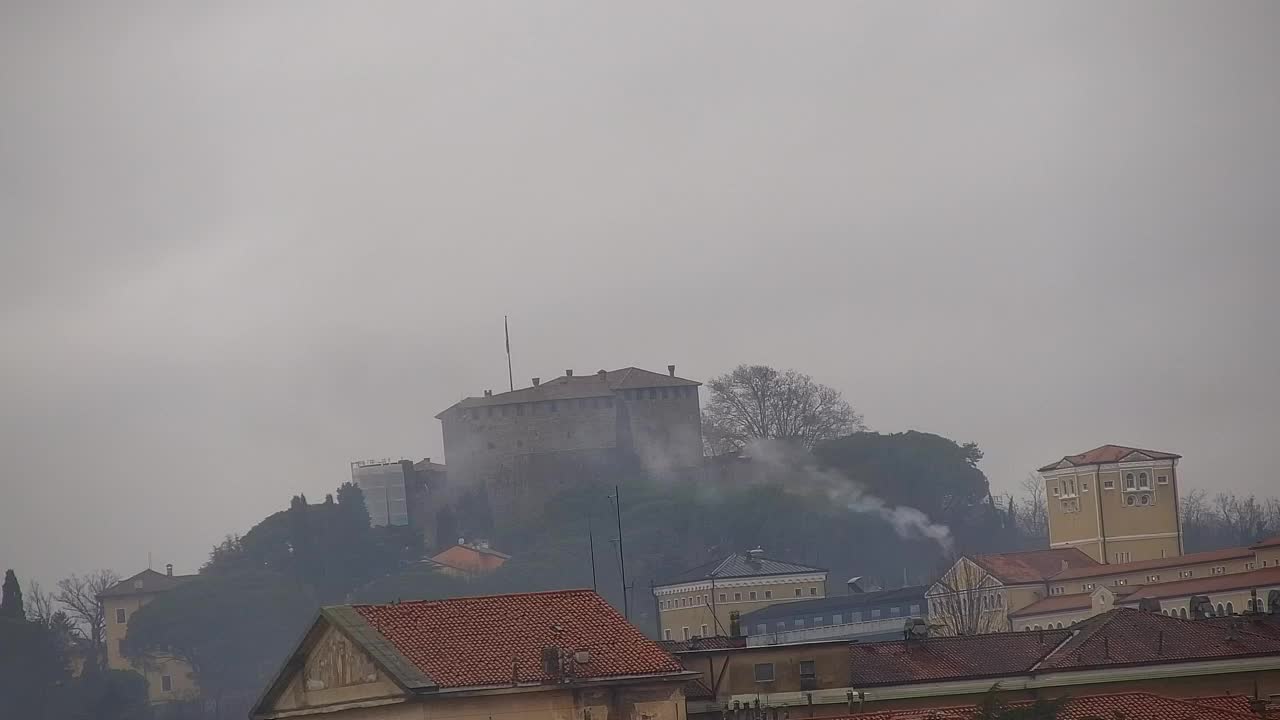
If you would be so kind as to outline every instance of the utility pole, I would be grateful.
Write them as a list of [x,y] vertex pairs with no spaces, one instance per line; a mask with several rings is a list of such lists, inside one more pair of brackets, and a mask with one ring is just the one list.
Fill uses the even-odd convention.
[[621,505],[619,487],[615,484],[615,494],[609,498],[614,501],[618,538],[618,543],[620,570],[624,609],[624,617],[629,620],[629,610],[628,587],[625,570],[625,559],[621,521]]

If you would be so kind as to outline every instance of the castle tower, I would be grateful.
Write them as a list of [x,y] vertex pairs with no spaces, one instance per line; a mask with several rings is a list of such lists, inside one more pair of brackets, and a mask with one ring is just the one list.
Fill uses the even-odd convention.
[[1111,564],[1180,556],[1182,552],[1182,538],[1179,517],[1176,466],[1180,456],[1176,454],[1114,445],[1104,445],[1081,454],[1069,456],[1038,469],[1045,483],[1051,549],[1076,547],[1100,562]]

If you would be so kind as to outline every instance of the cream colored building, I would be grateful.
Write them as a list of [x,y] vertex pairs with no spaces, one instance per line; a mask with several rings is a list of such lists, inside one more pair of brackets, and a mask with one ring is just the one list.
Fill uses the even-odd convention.
[[599,596],[590,591],[559,591],[378,605],[325,607],[254,707],[250,717],[259,720],[319,716],[336,720],[461,719],[474,720],[686,720],[684,685],[697,675],[684,669],[677,660],[627,622]]
[[736,553],[692,569],[654,587],[653,592],[656,599],[661,637],[665,640],[687,640],[694,637],[730,636],[733,617],[780,603],[826,597],[827,570],[765,557],[760,549],[744,553]]
[[1081,454],[1068,456],[1038,469],[1045,483],[1051,549],[1076,547],[1100,562],[1117,564],[1179,556],[1183,550],[1178,508],[1177,454],[1113,445],[1104,445]]
[[[938,603],[949,583],[973,585],[990,594],[1003,612],[1003,620],[996,611],[977,632],[1065,628],[1116,607],[1138,607],[1143,600],[1165,614],[1191,617],[1190,598],[1207,594],[1213,609],[1210,616],[1272,611],[1268,604],[1271,591],[1280,589],[1280,535],[1244,548],[1234,548],[1121,564],[1098,564],[1075,548],[961,558],[930,590],[930,622],[939,634],[947,634],[947,611],[955,606]],[[1079,553],[1085,561],[1052,572],[1064,553]]]
[[174,576],[170,564],[164,574],[148,569],[117,583],[99,595],[104,607],[106,624],[106,654],[107,668],[115,670],[134,670],[145,677],[147,684],[149,700],[154,703],[188,700],[198,696],[198,690],[189,665],[178,659],[161,655],[152,656],[147,661],[135,664],[121,653],[121,645],[127,633],[129,621],[135,612],[161,594],[173,589],[193,576]]

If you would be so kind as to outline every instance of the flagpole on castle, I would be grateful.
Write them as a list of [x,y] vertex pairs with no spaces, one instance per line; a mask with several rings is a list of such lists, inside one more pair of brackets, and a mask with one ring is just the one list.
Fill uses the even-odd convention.
[[504,329],[505,343],[508,363],[509,381],[510,390],[514,390],[511,356],[509,333],[507,316],[504,315]]

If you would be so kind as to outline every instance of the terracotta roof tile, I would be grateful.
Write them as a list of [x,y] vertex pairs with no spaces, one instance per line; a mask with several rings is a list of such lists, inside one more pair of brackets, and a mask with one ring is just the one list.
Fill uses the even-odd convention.
[[[1057,716],[1058,720],[1086,720],[1096,718],[1122,717],[1126,720],[1256,720],[1259,716],[1251,711],[1248,698],[1242,695],[1199,698],[1171,698],[1148,693],[1134,692],[1075,697],[1068,699]],[[847,716],[859,720],[970,720],[974,715],[975,705],[936,708],[920,708],[880,711]],[[1030,702],[1010,703],[1013,708],[1030,706]]]
[[98,597],[126,596],[138,594],[166,592],[198,576],[195,575],[167,575],[153,570],[147,569],[128,578],[121,580],[100,593]]
[[1247,633],[1232,633],[1228,628],[1129,608],[1118,608],[1073,626],[1076,631],[1069,640],[1042,661],[1036,670],[1070,670],[1114,666],[1163,663],[1280,654],[1280,640]]
[[1176,557],[1163,558],[1119,564],[1098,565],[1091,567],[1070,568],[1053,576],[1052,580],[1067,580],[1091,577],[1100,577],[1162,568],[1183,566],[1250,557],[1255,555],[1250,548],[1238,547],[1189,554]]
[[1251,549],[1259,549],[1280,546],[1280,534],[1278,534],[1264,539],[1251,546]]
[[606,371],[602,377],[600,373],[556,377],[537,385],[491,395],[467,397],[436,415],[439,419],[452,408],[466,408],[529,402],[614,396],[615,391],[648,388],[699,386],[699,382],[633,367]]
[[688,640],[665,640],[657,641],[660,647],[672,653],[679,653],[742,648],[747,646],[746,637],[711,636],[703,638],[696,638]]
[[1048,464],[1040,468],[1041,472],[1057,469],[1064,464],[1077,467],[1091,465],[1117,463],[1130,454],[1139,453],[1151,459],[1179,459],[1181,455],[1160,451],[1156,451],[1124,446],[1107,444],[1076,455],[1065,456],[1060,460]]
[[1014,618],[1069,611],[1087,609],[1092,606],[1092,593],[1077,593],[1053,596],[1037,601],[1016,611],[1008,613],[1010,618]]
[[[1242,615],[1222,616],[1207,618],[1197,621],[1202,623],[1215,625],[1225,628],[1230,628],[1233,624],[1241,631],[1280,640],[1280,615],[1272,614],[1247,613]],[[1260,597],[1261,601],[1265,603],[1266,598]]]
[[681,663],[629,623],[597,594],[586,589],[374,605],[356,605],[351,607],[394,646],[399,653],[441,687],[499,686],[544,681],[552,678],[542,670],[543,648],[558,647],[569,654],[589,650],[590,662],[573,665],[575,676],[585,678],[682,673]]
[[[1126,599],[1125,603],[1133,603],[1145,598],[1172,598],[1241,589],[1257,588],[1261,591],[1269,587],[1280,587],[1280,567],[1271,567],[1240,573],[1232,573],[1207,577],[1153,584],[1146,586]],[[1260,597],[1265,601],[1267,592],[1260,592]]]
[[1013,675],[1027,672],[1041,659],[1070,636],[1070,631],[1065,629],[1034,632],[1015,632],[957,637],[933,638],[916,641],[895,641],[850,645],[853,687],[892,685]]
[[1102,565],[1077,548],[1066,548],[973,556],[972,560],[998,580],[1008,584],[1042,582],[1067,569],[1081,568],[1085,567],[1098,568]]
[[720,579],[731,578],[811,573],[826,573],[825,569],[759,556],[751,556],[747,554],[737,553],[693,568],[666,580],[660,585],[669,585],[714,578]]

